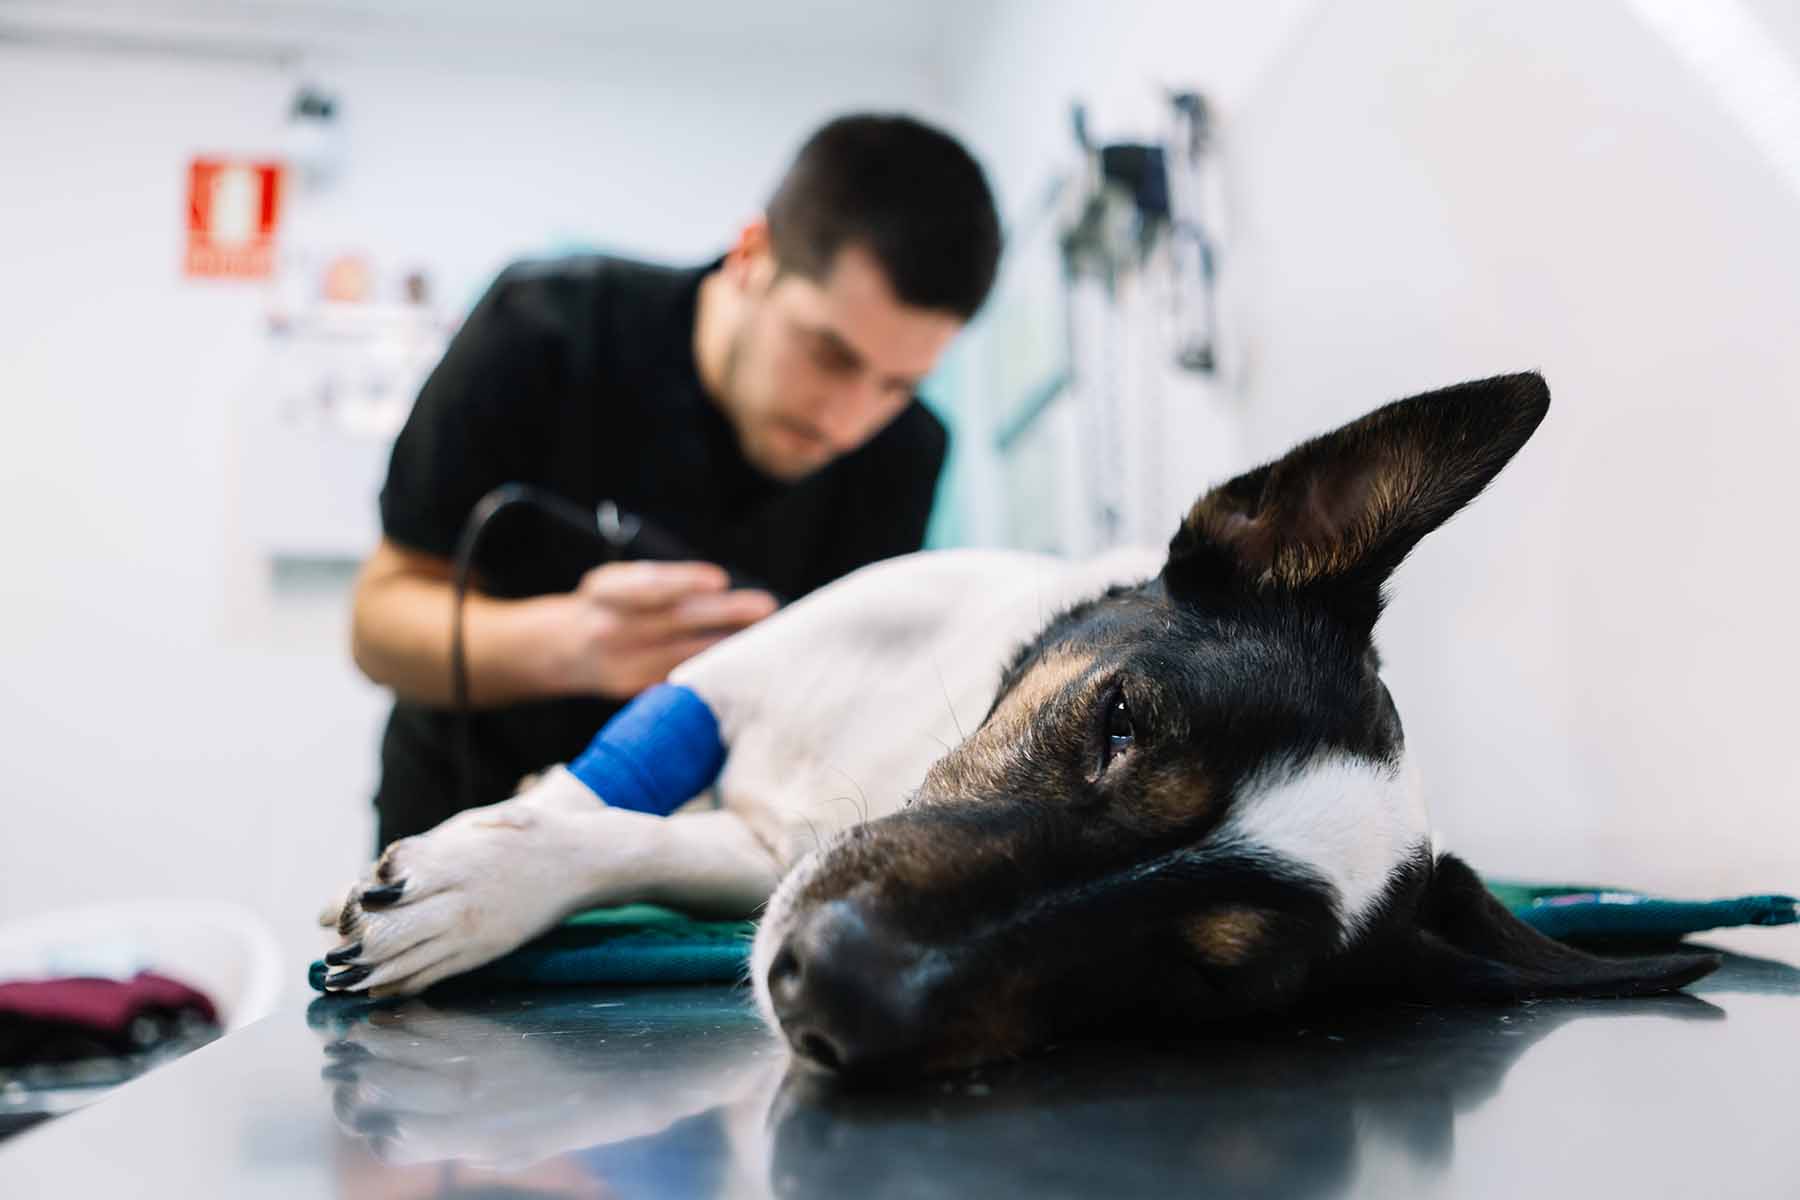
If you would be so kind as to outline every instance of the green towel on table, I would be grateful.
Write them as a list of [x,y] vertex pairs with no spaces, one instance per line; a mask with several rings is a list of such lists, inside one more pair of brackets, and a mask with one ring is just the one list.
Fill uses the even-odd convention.
[[[702,921],[650,904],[582,912],[539,938],[481,968],[440,986],[461,987],[735,982],[745,978],[754,923],[746,921]],[[1551,937],[1580,941],[1672,941],[1701,930],[1746,925],[1782,925],[1800,920],[1796,899],[1781,895],[1759,895],[1708,901],[1666,900],[1615,889],[1538,885],[1492,880],[1488,888],[1520,918]],[[309,983],[322,991],[326,964],[315,960],[309,971]]]
[[1714,929],[1751,925],[1782,925],[1800,922],[1800,910],[1794,897],[1783,895],[1757,895],[1702,901],[1663,899],[1619,889],[1595,887],[1536,885],[1489,879],[1487,888],[1522,920],[1548,936],[1573,941],[1674,941],[1688,934]]
[[[642,904],[592,910],[573,916],[553,930],[489,964],[440,986],[608,984],[653,984],[734,982],[745,977],[754,923],[749,921],[703,921],[659,906]],[[309,984],[322,991],[327,966],[316,960],[309,969]]]

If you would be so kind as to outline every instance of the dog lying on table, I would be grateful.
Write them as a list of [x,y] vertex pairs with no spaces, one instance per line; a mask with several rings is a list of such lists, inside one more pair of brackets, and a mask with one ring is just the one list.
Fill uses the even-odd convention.
[[[1386,580],[1416,543],[1477,495],[1532,435],[1549,407],[1543,379],[1529,373],[1474,382],[1392,403],[1200,496],[1162,555],[1125,550],[1080,564],[1008,551],[927,552],[867,567],[695,658],[619,716],[577,763],[553,769],[519,795],[393,844],[342,906],[331,989],[405,995],[494,959],[582,908],[645,900],[706,913],[762,914],[750,980],[762,1010],[801,1061],[844,1074],[928,1073],[1019,1053],[1082,1029],[1180,1027],[1339,999],[1510,1000],[1549,995],[1631,995],[1675,990],[1718,965],[1708,954],[1602,959],[1539,936],[1503,910],[1461,859],[1433,851],[1425,804],[1372,640]],[[653,816],[685,800],[714,782],[718,805]]]

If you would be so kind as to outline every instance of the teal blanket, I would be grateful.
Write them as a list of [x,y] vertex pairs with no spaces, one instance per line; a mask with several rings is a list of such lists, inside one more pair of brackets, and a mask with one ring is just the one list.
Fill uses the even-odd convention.
[[[745,978],[754,923],[745,921],[707,922],[648,904],[580,913],[552,931],[488,965],[440,986],[646,984],[736,982]],[[1800,920],[1800,906],[1791,895],[1757,895],[1706,901],[1666,900],[1618,889],[1566,885],[1552,886],[1490,880],[1489,889],[1519,917],[1550,937],[1576,941],[1672,941],[1692,933],[1733,926],[1790,924]],[[322,992],[326,965],[316,960],[309,969],[309,983]]]

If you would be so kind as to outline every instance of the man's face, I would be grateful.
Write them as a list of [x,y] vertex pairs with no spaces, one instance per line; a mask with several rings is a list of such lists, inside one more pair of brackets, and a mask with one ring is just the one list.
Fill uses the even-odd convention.
[[847,246],[819,281],[780,271],[766,248],[753,256],[736,281],[746,301],[726,362],[724,407],[749,461],[766,473],[783,480],[798,480],[864,443],[888,424],[902,409],[964,322],[952,313],[907,306],[896,297],[875,257],[857,246]]

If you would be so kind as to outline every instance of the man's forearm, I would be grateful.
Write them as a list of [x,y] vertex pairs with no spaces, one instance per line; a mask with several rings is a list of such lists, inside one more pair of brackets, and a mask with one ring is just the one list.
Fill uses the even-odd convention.
[[[451,668],[452,584],[409,574],[359,581],[353,614],[352,651],[357,666],[372,680],[394,690],[402,699],[445,707],[454,701]],[[470,591],[465,600],[463,617],[470,703],[490,707],[566,694],[539,632],[545,617],[541,600],[501,600]]]
[[[614,562],[590,569],[573,591],[502,601],[470,590],[463,612],[470,703],[484,708],[564,696],[603,696],[626,699],[665,677],[672,668],[735,631],[767,616],[775,601],[764,592],[728,591],[724,569],[705,563]],[[450,562],[383,539],[364,567],[355,587],[351,652],[359,668],[370,678],[414,702],[443,706],[454,702],[451,667],[453,589]]]

